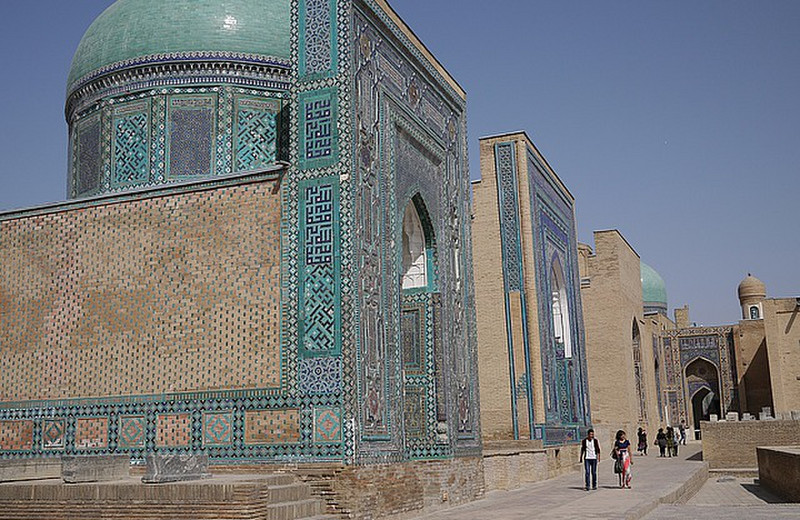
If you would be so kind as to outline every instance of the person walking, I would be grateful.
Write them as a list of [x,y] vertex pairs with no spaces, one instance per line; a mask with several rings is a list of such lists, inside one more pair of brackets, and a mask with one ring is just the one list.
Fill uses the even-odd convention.
[[626,437],[626,432],[623,430],[619,430],[616,435],[616,439],[613,452],[616,460],[615,469],[619,476],[620,488],[626,488],[631,489],[632,471],[632,466],[633,462],[631,458],[630,446],[630,442]]
[[680,443],[684,445],[686,445],[686,427],[685,423],[682,419],[679,426],[680,438]]
[[640,454],[647,455],[647,447],[648,449],[647,440],[647,433],[645,429],[641,427],[639,427],[637,432],[638,442],[637,450]]
[[665,457],[665,452],[667,445],[667,439],[665,434],[663,428],[659,428],[656,438],[655,443],[659,447],[660,453],[659,457]]
[[676,429],[674,432],[673,452],[673,456],[676,457],[678,456],[678,447],[680,443],[681,437],[679,431]]
[[675,440],[674,429],[669,425],[665,433],[666,437],[666,442],[667,454],[670,459],[673,455]]
[[581,444],[580,461],[584,461],[585,477],[585,490],[590,491],[590,476],[591,478],[592,491],[597,489],[597,471],[600,448],[599,442],[595,437],[593,428],[587,431],[587,437],[583,439]]

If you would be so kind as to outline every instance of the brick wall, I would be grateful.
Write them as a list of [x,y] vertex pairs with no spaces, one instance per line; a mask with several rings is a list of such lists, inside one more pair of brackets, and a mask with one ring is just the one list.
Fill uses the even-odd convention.
[[0,401],[132,395],[202,390],[278,387],[280,375],[279,319],[281,202],[273,181],[111,203],[98,204],[41,215],[6,218],[0,224],[0,351],[4,364],[0,376]]
[[486,487],[486,491],[515,489],[525,484],[555,478],[563,474],[574,471],[579,468],[578,464],[580,452],[580,445],[569,445],[557,448],[546,448],[524,447],[524,445],[516,449],[509,447],[494,449],[485,446],[484,457],[484,464]]
[[757,448],[757,454],[760,484],[792,502],[800,502],[800,447],[788,447],[784,448]]
[[800,445],[800,421],[774,421],[710,422],[701,422],[703,454],[703,459],[708,462],[711,469],[752,469],[757,467],[756,447],[763,446],[777,446]]

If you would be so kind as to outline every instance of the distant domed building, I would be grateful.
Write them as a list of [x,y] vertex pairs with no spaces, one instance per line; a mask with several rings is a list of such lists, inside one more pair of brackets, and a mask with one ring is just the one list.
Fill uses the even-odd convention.
[[[469,185],[464,91],[384,0],[117,0],[92,23],[78,46],[69,75],[65,113],[69,129],[68,203],[0,214],[0,350],[5,364],[0,379],[0,459],[123,454],[138,462],[153,454],[208,455],[212,466],[335,464],[352,469],[342,486],[369,479],[362,503],[348,502],[347,493],[336,499],[341,513],[380,515],[420,509],[424,496],[445,496],[450,504],[475,498],[483,491],[472,276]],[[399,464],[412,491],[391,497],[391,472],[380,473],[374,464]],[[434,484],[416,472],[418,460],[441,474]]]
[[642,294],[644,309],[645,314],[655,313],[668,314],[668,309],[666,285],[661,276],[651,267],[645,263],[641,261],[641,272]]

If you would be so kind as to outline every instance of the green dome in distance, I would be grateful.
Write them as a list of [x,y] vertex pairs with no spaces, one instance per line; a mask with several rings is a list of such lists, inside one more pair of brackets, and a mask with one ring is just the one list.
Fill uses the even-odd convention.
[[660,275],[651,267],[643,262],[640,262],[640,266],[642,289],[643,300],[645,307],[652,307],[663,306],[665,311],[667,307],[667,297],[666,284]]
[[199,60],[203,56],[254,55],[260,58],[273,58],[280,63],[287,63],[291,56],[290,29],[290,0],[117,0],[94,21],[84,35],[74,56],[68,80],[68,90],[72,90],[78,81],[90,74],[96,75],[144,63],[171,61],[180,61],[188,55]]

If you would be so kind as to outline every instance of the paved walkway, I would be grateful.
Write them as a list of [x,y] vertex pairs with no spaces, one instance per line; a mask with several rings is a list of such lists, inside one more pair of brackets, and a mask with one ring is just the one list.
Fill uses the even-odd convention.
[[[705,466],[699,459],[700,442],[683,447],[679,458],[660,458],[652,453],[646,457],[634,457],[632,490],[618,489],[617,476],[613,474],[613,461],[608,458],[599,463],[599,490],[586,492],[583,488],[583,474],[577,472],[547,481],[529,485],[512,491],[496,491],[488,493],[485,499],[473,503],[420,517],[425,520],[508,520],[542,518],[550,520],[595,519],[640,519],[661,503],[675,500],[685,493],[689,480],[695,484],[692,493],[703,484]],[[688,516],[681,519],[693,518]]]
[[796,519],[800,518],[800,504],[786,504],[779,498],[758,485],[754,479],[722,478],[710,478],[697,494],[684,505],[660,506],[645,519],[650,520],[685,520],[689,519],[708,520],[729,520],[740,519],[753,520]]

